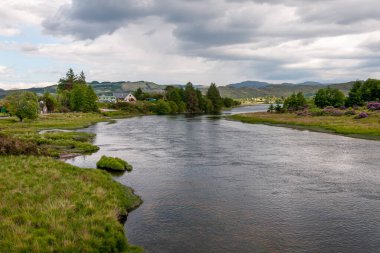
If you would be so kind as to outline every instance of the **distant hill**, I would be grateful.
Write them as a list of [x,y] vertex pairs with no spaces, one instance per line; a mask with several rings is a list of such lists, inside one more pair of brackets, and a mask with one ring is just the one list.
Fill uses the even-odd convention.
[[[229,85],[222,87],[218,87],[222,96],[237,98],[265,97],[266,96],[286,97],[290,95],[295,92],[303,92],[305,96],[309,97],[315,95],[318,90],[322,88],[326,88],[326,84],[307,82],[308,83],[296,84],[287,83],[281,84],[270,84],[264,87],[256,88],[258,87],[246,87],[236,88]],[[347,82],[349,83],[331,84],[328,86],[339,89],[347,95],[354,82]]]
[[[303,92],[307,96],[313,96],[319,89],[327,87],[323,84],[315,82],[306,82],[298,84],[287,83],[279,84],[272,84],[264,82],[254,81],[246,81],[240,83],[232,84],[225,86],[219,86],[220,93],[223,97],[242,98],[263,97],[268,96],[285,97],[290,95],[294,92]],[[114,92],[129,92],[137,90],[139,88],[146,92],[162,92],[168,85],[160,85],[153,82],[143,81],[139,81],[133,82],[129,81],[107,82],[100,82],[94,81],[89,83],[98,95],[105,94],[111,94]],[[23,91],[31,91],[41,95],[46,91],[52,93],[56,93],[57,85],[40,88],[23,89]],[[347,95],[354,82],[347,82],[349,83],[330,84],[331,87],[340,89]],[[8,93],[12,91],[5,91],[0,88],[0,98],[4,97]],[[196,85],[197,88],[201,89],[203,93],[207,93],[207,87]],[[184,85],[177,84],[172,86],[179,86],[183,87]]]
[[140,88],[144,91],[149,92],[162,92],[162,90],[167,86],[163,85],[159,85],[155,83],[151,82],[142,81],[132,82],[128,81],[110,82],[102,82],[100,83],[96,81],[94,81],[89,84],[94,88],[94,89],[97,94],[110,94],[114,92],[129,92],[134,91]]
[[238,88],[252,88],[250,87],[256,88],[260,88],[265,87],[270,85],[270,84],[266,82],[254,81],[245,81],[243,82],[232,84],[227,85],[227,87]]

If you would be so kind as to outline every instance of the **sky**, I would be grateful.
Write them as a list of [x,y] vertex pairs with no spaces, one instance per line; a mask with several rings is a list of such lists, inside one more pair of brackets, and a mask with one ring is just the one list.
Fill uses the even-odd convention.
[[272,83],[314,81],[330,83],[380,77],[380,9],[376,0],[184,0],[2,0],[0,8],[0,89],[39,87],[54,84],[63,76],[70,67],[77,73],[84,70],[88,81],[151,81],[162,84],[181,84],[189,82],[200,85],[207,85],[214,81],[218,86],[249,80],[267,81]]

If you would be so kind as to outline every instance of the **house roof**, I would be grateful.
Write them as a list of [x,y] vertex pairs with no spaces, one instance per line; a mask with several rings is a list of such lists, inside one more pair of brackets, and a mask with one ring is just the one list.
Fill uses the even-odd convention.
[[113,95],[114,96],[118,99],[123,99],[131,93],[129,92],[114,92]]

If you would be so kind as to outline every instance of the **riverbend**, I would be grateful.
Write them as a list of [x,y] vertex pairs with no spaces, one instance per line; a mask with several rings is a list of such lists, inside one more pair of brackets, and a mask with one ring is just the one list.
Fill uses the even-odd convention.
[[[80,156],[67,161],[81,167],[93,167],[102,155],[121,157],[134,166],[133,172],[114,176],[117,181],[133,187],[145,202],[129,215],[125,228],[130,243],[142,246],[148,252],[377,252],[380,248],[380,189],[379,157],[380,142],[345,137],[336,135],[255,124],[246,124],[217,117],[203,116],[189,117],[181,116],[148,116],[117,120],[114,124],[103,122],[82,130],[96,134],[95,144],[101,149],[91,156]],[[268,106],[259,106],[238,108],[225,113],[262,111]]]

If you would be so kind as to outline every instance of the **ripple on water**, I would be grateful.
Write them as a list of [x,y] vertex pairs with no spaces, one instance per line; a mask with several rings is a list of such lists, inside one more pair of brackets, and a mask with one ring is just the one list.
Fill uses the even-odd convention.
[[[117,120],[115,124],[100,123],[85,130],[97,133],[96,144],[100,146],[100,152],[90,156],[73,158],[71,163],[84,167],[93,167],[101,155],[119,156],[134,165],[134,171],[115,178],[119,181],[133,187],[144,200],[144,204],[129,215],[126,227],[130,243],[144,246],[147,252],[339,252],[380,252],[380,175],[379,171],[380,157],[378,153],[380,142],[355,139],[340,136],[259,125],[252,125],[201,116],[189,118],[178,116],[161,117],[150,116],[146,117]],[[249,111],[253,108],[240,108],[227,113]],[[263,110],[267,106],[260,106],[258,110]]]

